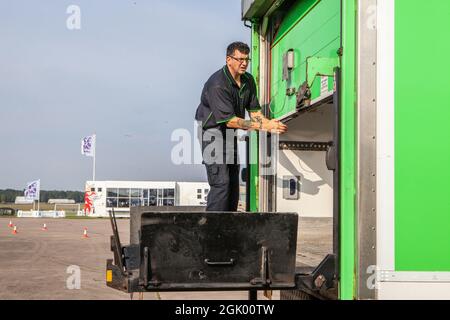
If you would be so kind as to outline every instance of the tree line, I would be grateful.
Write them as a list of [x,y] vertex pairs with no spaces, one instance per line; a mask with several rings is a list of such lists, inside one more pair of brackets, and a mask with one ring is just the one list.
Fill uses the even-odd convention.
[[[76,203],[84,203],[84,193],[77,191],[48,191],[40,190],[40,202],[48,202],[49,199],[66,199],[75,200]],[[17,196],[24,196],[24,191],[8,189],[4,190],[0,190],[0,203],[14,203]]]

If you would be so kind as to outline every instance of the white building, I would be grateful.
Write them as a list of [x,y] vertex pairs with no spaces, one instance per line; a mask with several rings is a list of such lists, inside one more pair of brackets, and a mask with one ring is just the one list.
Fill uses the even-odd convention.
[[87,181],[86,188],[85,205],[88,201],[88,215],[97,216],[108,216],[112,208],[116,214],[120,216],[128,216],[130,212],[130,207],[141,206],[206,206],[207,197],[210,188],[208,183],[200,182],[162,182],[128,181]]
[[74,204],[76,203],[75,200],[71,199],[49,199],[48,202],[48,204]]

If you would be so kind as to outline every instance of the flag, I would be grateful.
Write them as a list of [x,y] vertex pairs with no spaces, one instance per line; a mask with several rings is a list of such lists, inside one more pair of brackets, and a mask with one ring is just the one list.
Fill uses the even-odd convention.
[[40,180],[36,180],[38,181],[29,182],[24,192],[24,195],[27,200],[39,200],[40,188]]
[[89,157],[94,157],[95,155],[95,151],[96,135],[91,135],[93,136],[89,136],[82,139],[81,144],[81,151],[82,155],[85,155]]

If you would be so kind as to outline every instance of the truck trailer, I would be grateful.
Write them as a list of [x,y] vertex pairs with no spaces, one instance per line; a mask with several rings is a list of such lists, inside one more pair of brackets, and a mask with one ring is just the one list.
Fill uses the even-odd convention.
[[[268,117],[285,121],[289,127],[289,134],[279,137],[263,137],[253,132],[250,137],[250,158],[258,159],[249,165],[251,210],[264,212],[293,211],[302,216],[333,215],[333,254],[336,258],[339,299],[450,299],[450,203],[447,182],[450,177],[450,147],[447,141],[450,137],[450,78],[450,62],[445,57],[450,48],[447,33],[450,28],[450,2],[438,0],[423,2],[415,0],[243,0],[241,17],[252,30],[252,72],[258,85],[260,100]],[[274,161],[275,174],[268,174],[266,167]]]

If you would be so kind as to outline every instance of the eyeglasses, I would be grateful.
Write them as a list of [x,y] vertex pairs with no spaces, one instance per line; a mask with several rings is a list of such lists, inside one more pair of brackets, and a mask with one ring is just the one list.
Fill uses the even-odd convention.
[[244,62],[248,63],[252,61],[251,60],[250,58],[237,58],[232,56],[228,56],[231,58],[237,61],[241,64],[245,63]]

